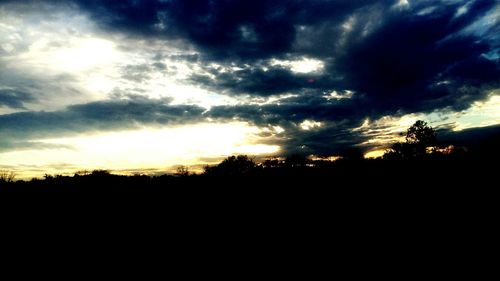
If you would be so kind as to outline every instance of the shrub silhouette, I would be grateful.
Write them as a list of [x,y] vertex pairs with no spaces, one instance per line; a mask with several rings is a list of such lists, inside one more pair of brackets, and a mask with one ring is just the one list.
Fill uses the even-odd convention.
[[247,174],[256,167],[256,163],[246,155],[240,155],[236,156],[231,156],[225,159],[219,164],[215,166],[209,167],[210,166],[205,167],[205,174],[212,175],[224,175],[231,176]]

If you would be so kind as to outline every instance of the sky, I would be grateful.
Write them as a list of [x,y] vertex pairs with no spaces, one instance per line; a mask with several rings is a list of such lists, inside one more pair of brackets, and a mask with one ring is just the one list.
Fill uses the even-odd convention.
[[156,173],[175,169],[176,165],[187,165],[196,169],[207,164],[213,164],[232,154],[246,154],[257,157],[294,155],[335,156],[353,147],[362,150],[369,156],[377,156],[416,120],[423,119],[437,129],[456,133],[500,124],[500,1],[420,0],[373,1],[283,0],[223,0],[130,0],[116,1],[94,0],[0,1],[0,169],[14,171],[21,177],[71,173],[79,170],[106,169],[121,173]]

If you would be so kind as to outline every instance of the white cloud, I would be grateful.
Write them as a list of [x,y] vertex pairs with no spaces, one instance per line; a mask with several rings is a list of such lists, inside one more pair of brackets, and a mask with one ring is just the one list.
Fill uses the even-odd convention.
[[469,7],[473,2],[474,1],[469,1],[471,2],[468,2],[464,5],[458,8],[456,12],[454,17],[456,18],[461,16],[465,14],[469,11]]
[[410,5],[410,4],[409,0],[398,0],[392,7],[396,9],[405,9],[409,7]]
[[342,24],[342,29],[343,27],[344,31],[349,32],[352,30],[355,24],[357,19],[355,15],[351,16]]
[[99,38],[76,38],[69,42],[68,41],[68,46],[56,50],[47,55],[46,59],[53,67],[57,67],[64,71],[75,72],[90,70],[96,67],[111,64],[120,59],[120,55],[117,51],[113,42]]
[[354,93],[353,91],[347,90],[346,90],[342,92],[334,90],[332,92],[328,93],[324,96],[327,100],[336,100],[349,99],[353,97]]
[[427,7],[422,9],[417,12],[417,15],[422,16],[428,15],[433,13],[437,8],[436,6],[429,6],[431,7]]
[[306,131],[311,130],[317,128],[319,128],[323,126],[323,123],[321,122],[316,121],[312,120],[304,120],[303,122],[299,124],[299,126],[301,129]]
[[288,68],[293,72],[300,73],[321,73],[324,68],[324,63],[320,60],[308,58],[307,57],[296,60],[282,60],[272,59],[269,63],[273,66],[280,66]]

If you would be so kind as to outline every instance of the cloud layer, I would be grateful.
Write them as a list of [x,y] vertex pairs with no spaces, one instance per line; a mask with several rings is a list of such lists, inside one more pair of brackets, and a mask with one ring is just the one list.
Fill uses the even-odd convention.
[[[95,27],[90,30],[122,40],[115,44],[121,50],[133,55],[134,59],[116,66],[121,87],[112,89],[105,98],[48,112],[32,112],[24,104],[37,102],[41,95],[26,83],[16,86],[0,77],[0,107],[29,111],[0,115],[0,135],[6,139],[31,137],[37,134],[53,134],[91,130],[111,130],[137,124],[192,124],[208,118],[223,121],[238,120],[269,128],[274,142],[281,145],[285,152],[329,155],[338,153],[349,147],[365,143],[373,136],[358,128],[367,120],[377,120],[385,116],[402,116],[413,113],[428,114],[439,112],[444,115],[469,109],[475,102],[486,100],[500,88],[500,22],[500,6],[494,1],[354,1],[300,0],[280,1],[258,0],[225,1],[145,0],[91,1],[42,1],[50,5],[65,5],[66,9],[85,16]],[[193,91],[203,96],[203,102],[175,87],[153,99],[151,93],[158,82],[174,77],[176,82],[190,87],[186,92]],[[29,5],[20,6],[11,1],[0,1],[5,14],[18,12]],[[43,87],[60,91],[74,89],[68,86]],[[6,42],[2,51],[12,53]],[[300,126],[305,122],[318,125],[308,127]]]

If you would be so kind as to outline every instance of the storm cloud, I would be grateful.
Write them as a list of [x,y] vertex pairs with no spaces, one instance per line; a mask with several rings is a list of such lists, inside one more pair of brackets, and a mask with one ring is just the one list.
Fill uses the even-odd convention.
[[[484,16],[498,9],[494,1],[378,1],[122,1],[118,2],[102,1],[81,1],[79,5],[90,13],[102,26],[111,30],[133,33],[139,36],[161,38],[180,38],[196,46],[200,53],[201,65],[214,61],[223,66],[236,66],[239,70],[222,73],[216,69],[210,69],[215,78],[194,73],[193,80],[198,83],[236,94],[272,95],[289,92],[296,93],[304,89],[318,90],[320,95],[324,90],[348,89],[364,95],[373,107],[379,107],[381,111],[400,109],[407,111],[431,111],[438,108],[451,107],[459,110],[467,107],[472,101],[483,99],[488,91],[498,87],[500,72],[498,61],[498,36],[493,35],[498,28],[498,23],[469,28]],[[265,61],[273,58],[283,59],[309,57],[323,61],[327,65],[321,74],[308,75],[304,74],[298,75],[279,67],[266,66]]]

